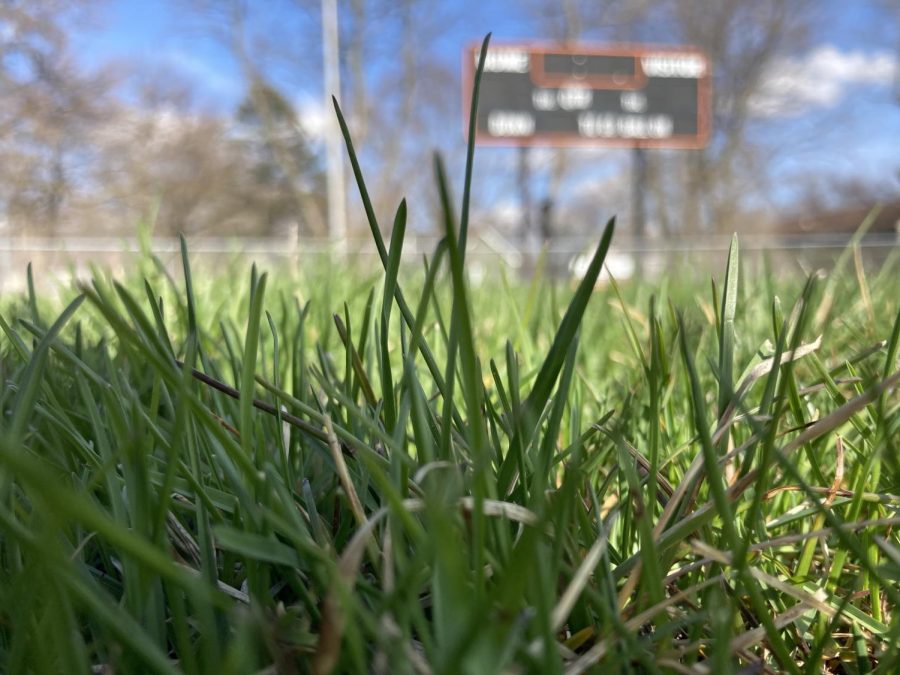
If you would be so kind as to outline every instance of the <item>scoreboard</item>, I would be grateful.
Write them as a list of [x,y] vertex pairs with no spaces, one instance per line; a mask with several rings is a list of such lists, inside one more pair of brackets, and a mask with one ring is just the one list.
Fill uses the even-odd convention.
[[[581,45],[570,47],[504,44],[489,47],[482,78],[475,132],[477,142],[484,144],[517,145],[644,147],[697,149],[705,146],[710,136],[710,67],[707,57],[697,49],[685,47],[655,47],[640,45],[593,47]],[[467,120],[473,80],[480,55],[480,46],[472,46],[464,52],[464,119]]]

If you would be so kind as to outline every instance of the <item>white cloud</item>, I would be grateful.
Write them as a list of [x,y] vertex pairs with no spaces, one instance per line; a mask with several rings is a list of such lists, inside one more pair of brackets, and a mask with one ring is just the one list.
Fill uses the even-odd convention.
[[200,116],[181,111],[174,106],[164,105],[158,108],[143,108],[122,103],[115,116],[111,118],[109,123],[101,126],[95,133],[95,139],[114,144],[131,142],[137,133],[141,134],[142,141],[147,147],[158,146],[177,138],[191,128],[195,127],[203,120]]
[[760,92],[751,102],[751,112],[758,117],[791,116],[800,115],[814,108],[826,108],[835,106],[847,95],[852,87],[862,85],[890,86],[896,76],[899,66],[897,55],[887,51],[865,52],[859,50],[842,51],[831,45],[822,45],[800,58],[781,59],[772,66],[764,79]]
[[10,21],[4,18],[0,18],[0,42],[5,43],[10,42],[16,37],[16,28]]
[[327,110],[323,102],[307,94],[302,94],[296,99],[295,106],[299,123],[306,135],[314,141],[323,140],[328,132],[330,120],[329,115],[334,115],[333,110]]
[[243,90],[243,85],[239,77],[228,72],[225,68],[217,66],[188,52],[181,50],[166,50],[162,56],[163,60],[189,77],[200,82],[211,92],[228,98],[239,97]]

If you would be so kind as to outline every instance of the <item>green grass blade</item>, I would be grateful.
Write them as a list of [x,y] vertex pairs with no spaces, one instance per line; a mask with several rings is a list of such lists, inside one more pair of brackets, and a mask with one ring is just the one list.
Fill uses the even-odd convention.
[[[537,375],[531,392],[523,404],[522,414],[524,433],[529,434],[535,419],[545,407],[564,363],[569,346],[579,328],[611,243],[615,227],[615,218],[611,218],[607,224],[590,264],[573,297]],[[522,433],[517,433],[511,442],[509,451],[497,479],[498,495],[507,495],[512,488],[524,439]]]
[[733,374],[734,368],[735,334],[735,318],[737,310],[737,306],[739,275],[739,247],[737,235],[735,234],[730,245],[721,305],[719,353],[719,365],[718,369],[719,381],[718,412],[720,417],[724,412],[733,394],[734,388]]
[[8,432],[11,438],[18,439],[22,437],[29,419],[33,412],[36,399],[48,358],[51,344],[85,299],[84,295],[80,295],[70,303],[33,350],[30,361],[22,377],[22,384],[16,402],[15,410]]
[[475,73],[471,97],[468,126],[466,158],[458,243],[460,258],[464,263],[466,251],[468,234],[472,176],[474,164],[475,136],[477,114],[482,78],[489,45],[492,33],[488,33],[483,40]]

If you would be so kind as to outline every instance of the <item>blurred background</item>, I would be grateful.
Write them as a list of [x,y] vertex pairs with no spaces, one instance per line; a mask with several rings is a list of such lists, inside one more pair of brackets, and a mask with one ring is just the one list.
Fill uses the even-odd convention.
[[338,167],[345,184],[325,180],[337,132],[329,94],[336,93],[345,111],[381,224],[388,227],[401,197],[410,199],[409,255],[430,251],[440,234],[431,158],[436,149],[445,155],[459,195],[465,151],[462,72],[464,50],[492,30],[495,40],[540,40],[563,44],[641,43],[698,46],[708,54],[713,68],[713,137],[703,150],[647,150],[641,172],[643,237],[634,238],[633,155],[628,149],[478,147],[472,208],[472,264],[488,266],[498,259],[527,272],[542,249],[555,270],[577,274],[579,257],[596,239],[608,216],[619,215],[617,274],[668,269],[674,261],[713,258],[717,270],[732,231],[741,233],[744,249],[834,256],[877,204],[861,246],[875,260],[897,249],[900,220],[900,3],[895,0],[467,0],[441,2],[418,0],[0,0],[0,285],[20,284],[26,260],[51,270],[96,261],[121,265],[144,231],[158,251],[176,251],[178,232],[186,233],[199,256],[241,251],[269,257],[331,254],[335,247],[364,256],[375,252],[342,146]]

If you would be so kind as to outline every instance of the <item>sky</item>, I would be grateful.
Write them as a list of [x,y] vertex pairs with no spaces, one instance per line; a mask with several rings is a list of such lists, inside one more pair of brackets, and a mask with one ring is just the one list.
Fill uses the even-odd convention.
[[[775,202],[792,198],[792,180],[811,173],[839,174],[884,182],[886,176],[894,176],[894,185],[900,185],[900,27],[887,25],[878,6],[892,0],[822,0],[816,4],[820,14],[806,48],[783,60],[767,79],[767,85],[755,105],[756,114],[751,134],[791,140],[791,152],[781,153],[769,166],[775,184],[771,197]],[[75,34],[75,52],[89,69],[110,62],[135,59],[175,69],[198,84],[200,99],[213,108],[232,111],[243,95],[239,69],[227,53],[196,30],[184,26],[173,0],[106,0],[94,23]],[[462,49],[492,30],[496,39],[510,40],[547,38],[535,22],[521,19],[520,2],[495,0],[461,0],[453,6],[467,13],[466,21],[455,22],[428,47],[449,63],[459,62]],[[301,84],[287,76],[282,85],[292,90],[303,111],[312,118],[323,115],[320,103],[324,97],[320,79],[308,76]],[[272,9],[266,19],[289,35],[292,26],[280,26],[280,1],[255,4]],[[311,58],[320,59],[321,41],[306,31]],[[310,18],[315,19],[317,2],[310,2]],[[459,95],[447,105],[461,106]],[[454,136],[462,144],[462,133]],[[318,121],[309,119],[313,129]]]

